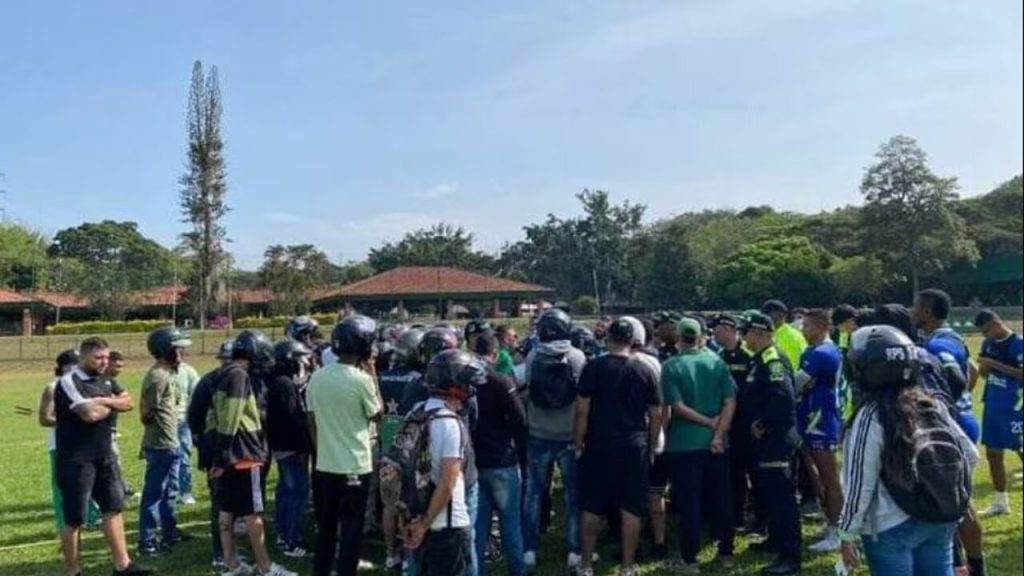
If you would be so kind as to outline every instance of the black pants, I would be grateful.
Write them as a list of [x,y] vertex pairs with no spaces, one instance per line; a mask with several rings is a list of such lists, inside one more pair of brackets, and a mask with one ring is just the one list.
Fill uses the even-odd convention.
[[714,537],[718,542],[718,556],[732,556],[734,551],[735,525],[732,512],[730,491],[721,488],[730,485],[730,462],[727,455],[716,455],[708,451],[688,451],[670,454],[671,466],[671,480],[673,488],[673,508],[679,520],[681,556],[687,564],[695,563],[701,547],[701,537],[702,519],[707,511]]
[[801,562],[802,538],[799,510],[796,495],[796,489],[793,479],[792,469],[788,462],[778,462],[760,463],[757,475],[758,498],[766,505],[769,536],[769,542],[782,559]]
[[212,549],[214,559],[223,559],[223,553],[222,544],[219,531],[219,514],[221,510],[220,500],[221,496],[220,482],[218,478],[213,478],[208,475],[207,480],[210,502],[210,526]]
[[[356,576],[362,544],[366,505],[369,492],[370,474],[359,476],[340,475],[316,471],[313,476],[315,513],[318,531],[314,561],[314,576],[331,576],[332,566],[337,555],[336,571],[338,576]],[[341,546],[339,550],[339,530]]]
[[419,558],[417,576],[462,576],[468,572],[471,566],[472,527],[454,528],[428,532]]
[[746,438],[734,432],[731,436],[730,441],[731,446],[728,452],[730,464],[730,473],[732,500],[731,500],[734,524],[737,527],[743,527],[745,523],[745,517],[750,489],[749,479],[751,475],[748,455],[749,445]]

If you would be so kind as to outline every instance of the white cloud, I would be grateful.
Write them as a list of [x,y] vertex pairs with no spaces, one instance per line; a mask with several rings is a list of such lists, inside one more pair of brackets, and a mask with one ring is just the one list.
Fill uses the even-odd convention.
[[459,191],[459,187],[458,183],[446,182],[441,182],[427,189],[418,191],[413,193],[411,197],[418,199],[436,199],[446,197],[456,193]]

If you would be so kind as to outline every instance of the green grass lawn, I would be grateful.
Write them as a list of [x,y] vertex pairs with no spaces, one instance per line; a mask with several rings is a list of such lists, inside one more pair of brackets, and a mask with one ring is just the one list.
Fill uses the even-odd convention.
[[[29,365],[0,363],[0,574],[7,576],[27,576],[60,574],[60,561],[51,510],[51,497],[44,430],[37,426],[35,418],[16,415],[15,406],[36,407],[41,389],[49,379],[50,369],[44,364]],[[173,552],[151,562],[165,574],[180,576],[206,576],[211,575],[205,485],[202,474],[196,474],[197,507],[178,507],[179,521],[197,540],[178,546]],[[985,522],[988,555],[993,576],[1010,576],[1024,573],[1024,565],[1021,486],[1014,482],[1012,500],[1016,514]],[[140,487],[144,466],[131,455],[137,454],[142,427],[133,413],[121,418],[125,474],[133,486]],[[540,556],[543,562],[537,573],[543,575],[560,575],[565,558],[562,547],[564,528],[559,517],[543,544]],[[107,574],[111,567],[98,530],[86,533],[83,552],[87,574]],[[734,574],[753,575],[770,559],[746,551],[747,541],[740,537],[737,551],[738,565]],[[832,576],[835,557],[807,555],[805,575]],[[986,506],[992,491],[986,465],[982,465],[977,477],[977,496],[980,507]],[[138,362],[124,375],[123,382],[136,398],[145,366]],[[137,502],[133,502],[126,513],[130,547],[134,549],[138,512]],[[275,553],[277,561],[305,575],[311,573],[310,561],[290,561]],[[378,543],[367,544],[369,560],[380,563],[383,551]],[[804,530],[809,543],[821,528],[821,524],[806,524]],[[603,561],[599,566],[601,574],[615,574],[615,567]],[[194,362],[200,370],[212,367],[212,361],[204,359]],[[1012,456],[1008,461],[1013,472],[1020,469],[1020,463]],[[713,550],[708,547],[702,559],[712,560]],[[660,573],[654,566],[643,569],[644,574]],[[603,556],[610,559],[614,551],[605,550]],[[492,573],[504,573],[503,567],[497,567]],[[706,569],[705,574],[721,574]]]

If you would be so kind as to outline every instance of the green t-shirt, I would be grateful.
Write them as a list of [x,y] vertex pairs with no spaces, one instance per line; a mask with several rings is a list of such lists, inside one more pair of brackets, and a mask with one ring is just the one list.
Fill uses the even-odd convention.
[[808,345],[805,338],[800,330],[789,324],[783,324],[774,331],[774,340],[776,345],[785,356],[790,363],[790,367],[794,372],[799,369],[802,355]]
[[311,378],[307,390],[307,403],[316,423],[317,470],[340,475],[361,475],[372,473],[371,419],[382,411],[373,378],[365,372],[349,365],[338,363],[326,366],[316,371]]
[[[713,418],[720,414],[725,401],[735,397],[735,388],[728,367],[722,359],[712,351],[705,349],[684,351],[665,364],[662,371],[662,385],[665,404],[671,406],[679,402],[707,417]],[[670,422],[666,445],[666,452],[684,452],[710,449],[714,434],[712,429],[685,420],[674,415]]]
[[149,370],[143,380],[140,398],[140,414],[154,413],[153,419],[144,425],[142,449],[170,449],[179,447],[177,406],[178,402],[178,391],[175,381],[177,375],[166,368],[157,364]]
[[498,352],[496,361],[494,365],[494,370],[500,374],[515,378],[515,364],[512,356],[505,348],[500,348]]

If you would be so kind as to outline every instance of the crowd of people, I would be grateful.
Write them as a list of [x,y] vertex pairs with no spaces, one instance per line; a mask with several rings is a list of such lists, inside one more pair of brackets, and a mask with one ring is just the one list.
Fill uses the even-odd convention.
[[[43,391],[39,423],[55,429],[50,447],[55,511],[67,576],[81,576],[80,529],[100,522],[118,575],[153,573],[130,558],[121,514],[132,491],[121,475],[116,419],[136,409],[144,427],[139,456],[146,461],[140,496],[137,556],[159,556],[191,537],[177,528],[175,506],[193,503],[191,452],[209,487],[212,568],[225,575],[294,575],[271,559],[264,519],[268,472],[277,465],[273,531],[277,552],[292,559],[311,556],[314,576],[352,576],[363,566],[364,536],[372,533],[384,540],[387,570],[421,576],[483,576],[499,560],[511,576],[530,574],[543,562],[582,576],[592,576],[602,535],[616,546],[621,575],[635,575],[641,562],[659,562],[667,573],[700,574],[699,556],[706,543],[715,546],[718,567],[735,568],[736,534],[743,531],[755,541],[749,548],[774,556],[762,575],[800,574],[805,554],[835,554],[838,575],[866,566],[872,575],[986,575],[981,517],[1010,513],[1005,452],[1021,454],[1023,341],[990,309],[978,313],[974,323],[986,340],[973,360],[962,336],[948,326],[951,299],[938,289],[919,293],[911,310],[895,303],[874,308],[791,309],[777,299],[739,314],[656,313],[646,317],[603,317],[590,327],[575,322],[558,304],[531,320],[529,335],[476,319],[464,325],[382,325],[359,314],[344,318],[326,335],[309,316],[290,320],[284,341],[274,344],[257,331],[245,330],[220,348],[221,366],[201,377],[182,358],[190,336],[174,327],[156,329],[147,340],[154,362],[143,381],[137,405],[117,381],[124,362],[101,338],[89,338],[57,358],[56,379]],[[976,513],[971,501],[979,441],[984,444],[996,495],[988,509]],[[552,498],[561,491],[562,556],[542,559],[541,540],[556,516]],[[823,516],[826,527],[817,541],[805,547],[802,523],[814,513]],[[973,417],[972,392],[985,380],[983,422]],[[239,554],[238,537],[247,538],[251,559]],[[315,531],[306,530],[311,505]],[[670,517],[677,537],[668,542]]]

